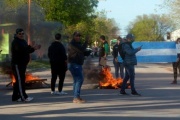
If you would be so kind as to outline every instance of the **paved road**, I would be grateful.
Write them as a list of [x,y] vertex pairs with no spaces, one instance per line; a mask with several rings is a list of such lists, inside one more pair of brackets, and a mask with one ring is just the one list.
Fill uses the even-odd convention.
[[[118,96],[119,89],[93,89],[87,86],[93,86],[86,81],[83,87],[82,93],[82,97],[86,99],[88,103],[80,104],[76,104],[72,103],[72,80],[71,75],[67,71],[67,76],[65,81],[64,90],[69,94],[62,96],[54,96],[50,95],[50,88],[36,89],[28,89],[27,92],[29,96],[33,96],[35,98],[33,102],[27,103],[11,102],[11,96],[12,92],[11,88],[4,86],[9,82],[9,78],[1,75],[0,86],[0,120],[51,120],[180,120],[180,98],[179,94],[180,90],[180,84],[174,85],[169,84],[173,79],[171,64],[164,63],[160,64],[138,64],[136,68],[136,88],[142,95],[141,97],[127,96]],[[50,80],[50,70],[44,70],[32,73],[42,78],[48,78],[47,84]],[[109,62],[108,64],[112,67],[112,58],[108,58]],[[92,58],[93,63],[97,63],[97,59]],[[111,70],[113,74],[114,72],[113,66]],[[129,88],[126,92],[130,93]]]

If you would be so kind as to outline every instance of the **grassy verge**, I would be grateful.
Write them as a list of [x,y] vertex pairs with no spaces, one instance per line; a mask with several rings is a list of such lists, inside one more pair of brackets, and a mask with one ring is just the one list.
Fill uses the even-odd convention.
[[50,66],[49,61],[41,60],[33,60],[31,61],[30,61],[27,67],[27,68],[29,71],[33,71],[45,69],[50,69]]

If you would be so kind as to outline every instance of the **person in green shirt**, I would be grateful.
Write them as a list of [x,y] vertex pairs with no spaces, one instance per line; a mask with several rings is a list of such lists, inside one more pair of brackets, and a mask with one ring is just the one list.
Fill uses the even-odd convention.
[[[105,36],[103,35],[100,36],[100,42],[101,40],[102,44],[100,48],[99,55],[99,61],[100,63],[101,59],[105,59],[106,61],[106,58],[109,53],[109,45],[107,41],[105,40]],[[106,65],[101,65],[101,64],[99,65],[104,66]]]

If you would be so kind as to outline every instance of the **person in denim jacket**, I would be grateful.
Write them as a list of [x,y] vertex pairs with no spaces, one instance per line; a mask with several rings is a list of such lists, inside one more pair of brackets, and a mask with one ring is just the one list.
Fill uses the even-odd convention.
[[135,48],[133,48],[132,44],[134,40],[134,35],[132,34],[128,34],[126,37],[126,42],[127,43],[123,44],[122,49],[123,50],[125,54],[125,58],[124,58],[123,62],[125,69],[125,78],[124,76],[122,87],[121,85],[120,95],[127,95],[127,92],[126,94],[125,89],[127,85],[127,81],[130,80],[131,89],[131,93],[132,95],[136,95],[140,96],[140,95],[136,90],[134,85],[135,77],[135,65],[137,65],[136,53],[141,50],[141,47]]

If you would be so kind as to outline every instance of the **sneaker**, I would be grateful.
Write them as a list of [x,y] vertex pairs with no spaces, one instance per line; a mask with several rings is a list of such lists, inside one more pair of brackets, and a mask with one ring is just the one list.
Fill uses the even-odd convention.
[[73,101],[73,103],[86,103],[84,102],[86,101],[81,98],[74,98]]
[[33,100],[35,98],[31,97],[29,97],[25,99],[24,102],[29,102]]
[[129,95],[124,91],[120,91],[119,95]]
[[63,91],[62,91],[60,92],[59,93],[59,94],[64,95],[69,94]]
[[170,84],[177,84],[177,81],[174,81]]
[[19,99],[15,100],[11,100],[14,102],[21,102],[22,101],[20,97]]
[[22,102],[21,98],[17,99],[19,100],[15,100],[18,102]]
[[54,95],[60,95],[60,92],[56,91],[51,91],[51,94]]
[[51,95],[55,95],[57,93],[55,91],[51,91]]
[[136,92],[132,92],[130,93],[134,96],[140,96],[142,95]]
[[63,91],[60,92],[56,91],[51,91],[51,94],[54,95],[64,95],[69,94]]

